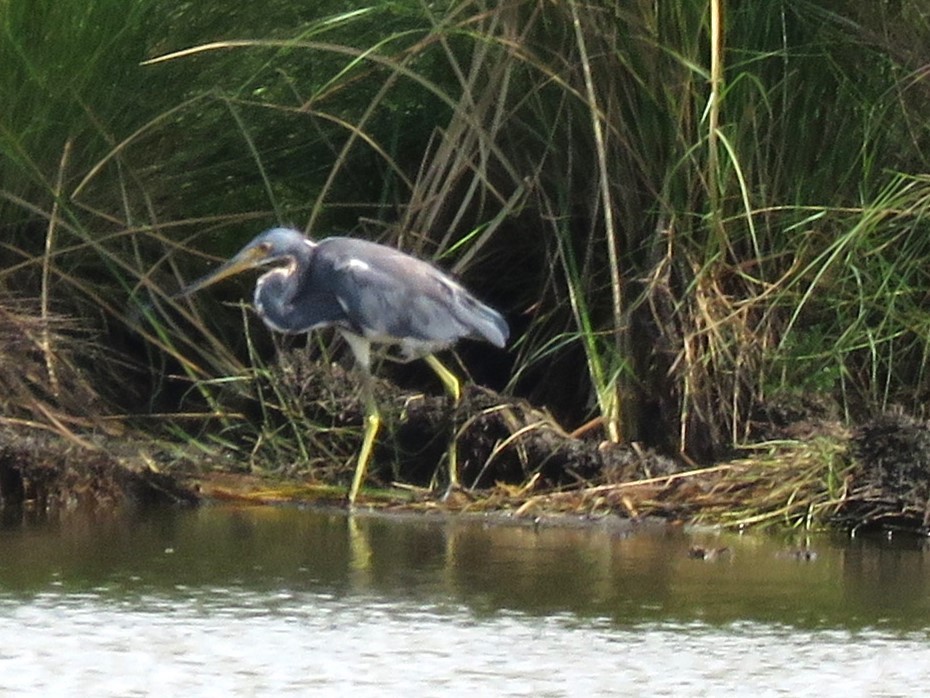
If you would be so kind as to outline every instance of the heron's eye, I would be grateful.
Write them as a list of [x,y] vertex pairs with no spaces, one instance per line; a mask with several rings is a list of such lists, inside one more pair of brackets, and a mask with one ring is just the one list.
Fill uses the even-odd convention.
[[270,253],[272,248],[271,244],[267,242],[259,243],[258,250],[262,256],[266,256]]

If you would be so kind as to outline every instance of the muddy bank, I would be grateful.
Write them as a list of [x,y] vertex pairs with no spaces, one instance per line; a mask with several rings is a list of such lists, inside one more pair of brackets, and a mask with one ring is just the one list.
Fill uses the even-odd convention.
[[172,474],[162,473],[153,469],[137,445],[106,440],[96,443],[87,440],[78,445],[59,435],[48,433],[30,433],[7,428],[0,430],[0,506],[5,511],[86,511],[117,508],[138,508],[172,505],[196,505],[201,499],[195,489]]
[[[569,515],[583,521],[660,519],[740,527],[764,524],[856,527],[891,526],[926,534],[930,523],[930,429],[926,423],[904,415],[884,415],[853,429],[844,428],[829,411],[768,409],[771,419],[760,418],[757,442],[728,461],[701,468],[632,444],[610,444],[596,423],[571,434],[543,410],[478,387],[467,387],[458,406],[444,397],[406,391],[379,380],[377,391],[386,422],[360,503],[362,507],[393,511],[496,512],[531,521]],[[22,427],[0,429],[0,503],[5,511],[191,505],[211,499],[253,503],[315,503],[342,507],[352,469],[363,416],[352,374],[335,367],[312,369],[283,365],[301,413],[286,416],[315,425],[313,439],[328,446],[326,465],[266,462],[259,468],[237,461],[227,465],[171,456],[148,437],[85,435],[80,440]],[[463,489],[446,493],[444,464],[449,443],[455,443]]]

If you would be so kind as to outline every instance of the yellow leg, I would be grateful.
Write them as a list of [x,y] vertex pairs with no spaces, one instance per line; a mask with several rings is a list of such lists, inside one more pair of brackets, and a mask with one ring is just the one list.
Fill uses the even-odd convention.
[[430,354],[423,358],[434,371],[443,383],[445,388],[450,394],[454,402],[458,402],[461,396],[460,380],[433,355]]
[[370,376],[366,373],[363,378],[363,389],[366,406],[365,429],[362,447],[359,453],[352,484],[348,497],[348,502],[350,506],[354,505],[359,490],[364,480],[371,457],[375,439],[380,428],[381,420],[378,408],[373,395]]
[[[434,355],[430,354],[423,358],[439,377],[452,399],[455,406],[461,398],[461,384],[457,377],[438,360]],[[456,443],[454,437],[447,453],[449,472],[450,489],[460,487],[458,475]]]

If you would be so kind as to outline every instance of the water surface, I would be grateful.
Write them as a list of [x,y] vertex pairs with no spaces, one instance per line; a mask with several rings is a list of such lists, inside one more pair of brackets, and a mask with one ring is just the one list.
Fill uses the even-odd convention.
[[[494,525],[484,521],[419,517],[347,517],[341,513],[290,509],[211,507],[137,517],[8,522],[0,533],[0,695],[55,693],[106,695],[342,695],[467,695],[719,695],[729,692],[783,695],[817,692],[822,695],[908,695],[922,692],[930,675],[928,553],[919,539],[821,537],[809,540],[683,532],[665,528],[629,533],[614,530]],[[694,546],[728,547],[730,552],[712,561],[693,559],[687,552]],[[808,543],[817,553],[815,560],[798,559],[791,551]]]

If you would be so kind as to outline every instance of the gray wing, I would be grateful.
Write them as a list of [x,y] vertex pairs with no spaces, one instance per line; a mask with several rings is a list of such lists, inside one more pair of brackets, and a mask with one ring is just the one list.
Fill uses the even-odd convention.
[[445,345],[464,337],[484,339],[498,346],[504,346],[509,332],[506,323],[499,313],[475,299],[467,290],[430,264],[385,246],[346,238],[330,238],[321,242],[316,252],[321,267],[328,270],[327,288],[331,289],[350,322],[367,337],[385,340],[411,339]]

